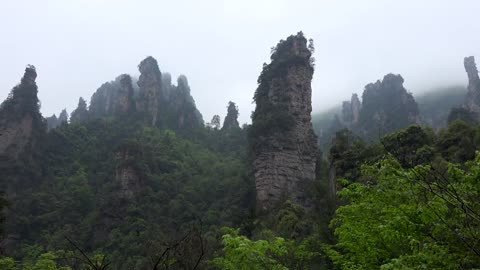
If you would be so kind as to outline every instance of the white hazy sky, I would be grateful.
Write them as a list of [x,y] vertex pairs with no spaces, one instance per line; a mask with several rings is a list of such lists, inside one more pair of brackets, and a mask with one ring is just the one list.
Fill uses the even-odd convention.
[[149,54],[158,60],[161,71],[170,72],[174,78],[183,73],[188,77],[194,99],[205,120],[209,121],[214,114],[225,116],[228,100],[236,101],[240,109],[240,122],[247,122],[254,107],[252,99],[263,62],[268,61],[270,49],[281,39],[302,30],[308,38],[314,38],[316,49],[315,56],[317,64],[313,84],[313,111],[322,111],[350,97],[353,92],[361,93],[366,84],[375,81],[390,72],[402,74],[407,89],[415,94],[443,85],[466,84],[467,79],[463,66],[463,56],[475,55],[480,59],[480,0],[399,0],[395,1],[381,0],[330,0],[305,1],[261,0],[217,1],[77,0],[40,1],[0,0],[0,97],[2,101],[19,81],[27,64],[36,65],[38,74],[39,96],[42,103],[42,112],[46,117],[66,107],[70,113],[76,106],[80,95],[88,100],[95,90],[103,83],[123,73],[138,75],[137,64]]

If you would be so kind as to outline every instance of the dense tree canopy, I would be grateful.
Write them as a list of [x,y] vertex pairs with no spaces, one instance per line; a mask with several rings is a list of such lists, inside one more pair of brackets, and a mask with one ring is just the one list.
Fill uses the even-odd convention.
[[372,181],[365,183],[353,183],[340,192],[341,197],[348,200],[349,204],[340,207],[332,224],[339,242],[327,251],[335,264],[342,269],[469,269],[478,267],[480,263],[480,253],[478,247],[480,243],[480,204],[478,179],[480,179],[480,155],[473,161],[467,162],[465,171],[450,163],[444,163],[439,166],[422,165],[406,170],[392,156],[372,166],[364,166],[361,173]]

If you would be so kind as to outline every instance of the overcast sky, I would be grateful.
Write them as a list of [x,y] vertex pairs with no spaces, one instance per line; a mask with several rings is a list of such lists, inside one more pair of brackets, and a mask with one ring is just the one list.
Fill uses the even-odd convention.
[[13,1],[2,0],[0,11],[0,97],[2,101],[19,81],[27,64],[37,66],[39,93],[44,117],[58,112],[65,106],[70,113],[76,106],[80,95],[89,101],[94,91],[103,83],[123,73],[138,75],[137,64],[149,54],[158,60],[161,71],[170,72],[174,78],[183,73],[188,77],[193,96],[206,121],[210,121],[214,113],[225,117],[228,100],[236,101],[240,110],[240,122],[247,122],[254,107],[252,99],[263,62],[268,61],[270,48],[282,39],[301,30],[315,41],[316,68],[313,83],[313,111],[323,111],[350,97],[353,92],[361,93],[366,84],[380,79],[387,73],[399,73],[404,77],[406,88],[415,94],[443,85],[466,84],[467,78],[463,66],[463,56],[476,55],[480,60],[480,1],[472,0],[411,0],[345,1],[333,0],[301,1],[297,0],[181,1],[65,0],[51,1],[47,0]]

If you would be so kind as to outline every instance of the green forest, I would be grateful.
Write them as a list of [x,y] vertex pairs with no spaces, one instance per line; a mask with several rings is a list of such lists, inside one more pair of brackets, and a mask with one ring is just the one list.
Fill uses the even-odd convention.
[[480,79],[469,84],[468,93],[458,86],[422,97],[418,103],[403,87],[403,77],[389,73],[382,80],[365,86],[360,109],[356,111],[355,99],[343,104],[344,111],[335,109],[327,116],[311,118],[311,81],[315,66],[313,42],[300,33],[279,41],[259,77],[257,90],[251,93],[256,106],[251,124],[238,125],[239,109],[233,101],[227,104],[227,116],[222,126],[218,114],[206,125],[192,98],[186,76],[180,76],[175,86],[153,57],[146,58],[139,64],[140,78],[123,75],[101,86],[93,95],[88,109],[83,97],[68,121],[67,116],[45,118],[41,115],[36,78],[41,71],[28,65],[24,76],[0,107],[0,166],[1,210],[0,270],[45,270],[276,269],[480,269],[480,127],[476,120],[480,117],[457,95],[480,94]]

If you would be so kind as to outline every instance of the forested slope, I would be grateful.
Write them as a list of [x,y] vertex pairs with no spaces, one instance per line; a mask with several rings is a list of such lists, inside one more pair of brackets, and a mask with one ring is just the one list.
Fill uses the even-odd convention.
[[[222,128],[217,114],[206,126],[194,102],[186,76],[180,76],[174,86],[168,73],[162,73],[155,59],[149,56],[139,64],[139,81],[126,74],[102,85],[93,94],[88,109],[83,98],[69,120],[64,121],[65,115],[44,119],[40,113],[35,67],[27,66],[24,76],[0,107],[0,203],[1,213],[0,270],[169,269],[478,269],[480,265],[480,129],[476,104],[468,102],[450,113],[449,109],[431,123],[437,123],[447,114],[450,121],[441,127],[419,121],[421,114],[436,116],[440,108],[454,106],[460,99],[450,92],[437,99],[438,108],[413,97],[403,86],[403,77],[389,73],[380,81],[367,85],[361,103],[355,95],[338,110],[344,115],[336,118],[327,147],[317,144],[311,121],[311,81],[315,66],[313,43],[300,32],[280,41],[272,51],[270,63],[264,65],[254,97],[257,107],[252,116],[252,125],[238,126],[239,109],[233,101],[228,103],[227,115]],[[477,78],[471,58],[465,58],[469,68],[468,96],[480,95]],[[459,111],[474,121],[462,121]]]

